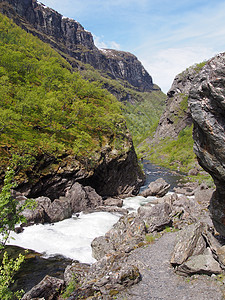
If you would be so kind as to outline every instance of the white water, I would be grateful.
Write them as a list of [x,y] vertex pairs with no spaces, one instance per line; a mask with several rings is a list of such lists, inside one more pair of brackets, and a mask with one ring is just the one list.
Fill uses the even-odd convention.
[[94,238],[105,234],[119,218],[119,216],[104,212],[94,212],[96,213],[84,214],[81,213],[79,217],[75,217],[52,224],[47,224],[43,225],[41,224],[25,227],[23,232],[18,234],[12,232],[11,236],[15,239],[10,239],[9,244],[18,246],[34,250],[40,253],[43,253],[44,257],[48,257],[56,255],[61,255],[85,263],[92,263],[96,260],[91,256],[91,243]]
[[[61,255],[85,263],[92,263],[96,260],[92,256],[91,243],[94,238],[105,234],[118,220],[120,216],[115,214],[104,212],[96,212],[87,214],[80,213],[78,217],[74,216],[73,218],[68,219],[52,224],[48,224],[42,225],[42,224],[25,227],[23,232],[18,234],[14,233],[10,235],[14,238],[9,240],[9,244],[18,246],[34,250],[40,253],[43,253],[44,257],[48,257],[56,255]],[[155,197],[150,197],[146,198],[139,196],[124,199],[124,206],[122,207],[129,209],[129,211],[133,211],[137,210],[139,206],[151,201],[155,199]]]

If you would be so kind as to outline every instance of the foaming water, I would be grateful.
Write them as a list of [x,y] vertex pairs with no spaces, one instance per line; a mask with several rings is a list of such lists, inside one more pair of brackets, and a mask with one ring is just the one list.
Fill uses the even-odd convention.
[[73,218],[67,219],[57,223],[41,225],[41,224],[25,227],[23,232],[18,234],[14,233],[10,235],[14,238],[9,240],[9,245],[13,245],[34,250],[40,253],[43,253],[44,257],[49,257],[57,255],[61,255],[85,263],[92,263],[96,261],[91,254],[91,243],[94,238],[105,234],[119,219],[119,215],[103,212],[94,212],[96,213],[85,214],[81,213],[78,217],[74,216]]
[[[34,250],[43,254],[45,258],[53,256],[60,255],[85,263],[92,263],[96,260],[92,256],[91,243],[94,238],[105,234],[118,220],[120,216],[115,214],[104,212],[97,212],[93,213],[87,214],[80,213],[78,217],[76,216],[53,224],[37,225],[26,227],[23,232],[19,234],[13,233],[10,235],[15,239],[10,239],[9,245],[13,245]],[[145,161],[144,167],[146,175],[146,181],[141,190],[143,190],[148,187],[149,182],[153,181],[160,177],[165,178],[167,182],[171,184],[171,188],[174,187],[181,176],[174,174],[163,168],[160,168]],[[131,212],[137,210],[140,206],[150,202],[154,203],[155,197],[149,197],[145,198],[141,196],[125,198],[123,206]]]
[[146,197],[140,196],[137,196],[133,197],[129,197],[124,199],[123,202],[123,208],[127,209],[130,211],[128,212],[136,211],[141,206],[150,202],[150,203],[157,199],[156,197],[151,196],[144,198]]

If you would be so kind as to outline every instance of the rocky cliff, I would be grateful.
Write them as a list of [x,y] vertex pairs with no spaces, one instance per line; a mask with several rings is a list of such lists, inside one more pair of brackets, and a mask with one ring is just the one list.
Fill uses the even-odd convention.
[[137,193],[143,179],[143,175],[138,164],[131,137],[127,129],[124,117],[122,115],[121,106],[115,98],[98,84],[84,80],[79,73],[72,72],[71,66],[57,52],[37,38],[25,32],[6,17],[0,14],[0,92],[1,96],[0,109],[1,136],[0,155],[0,185],[2,185],[7,166],[16,169],[16,180],[19,185],[17,189],[30,197],[47,196],[53,200],[65,195],[66,189],[71,187],[75,182],[91,186],[102,196],[108,196]]
[[170,89],[167,94],[166,107],[161,117],[157,128],[154,137],[153,141],[156,142],[167,137],[177,138],[181,130],[182,130],[188,126],[191,126],[192,122],[190,111],[188,107],[188,98],[189,92],[192,86],[192,82],[199,69],[198,65],[190,67],[181,73],[176,76]]
[[94,44],[93,38],[92,34],[84,29],[77,21],[67,18],[50,8],[49,8],[35,0],[0,0],[0,11],[12,19],[20,26],[27,31],[37,36],[43,41],[48,43],[70,62],[74,66],[81,68],[84,67],[78,63],[80,62],[91,65],[96,69],[100,70],[113,79],[120,79],[124,81],[124,85],[129,84],[137,90],[140,91],[150,91],[155,89],[151,77],[135,56],[127,52],[112,50],[99,50]]
[[218,55],[209,61],[194,79],[190,91],[189,104],[191,113],[194,123],[194,129],[193,133],[194,141],[194,150],[198,158],[200,164],[213,178],[216,185],[216,190],[211,200],[210,209],[215,227],[225,237],[225,154],[224,150],[225,142],[225,53]]

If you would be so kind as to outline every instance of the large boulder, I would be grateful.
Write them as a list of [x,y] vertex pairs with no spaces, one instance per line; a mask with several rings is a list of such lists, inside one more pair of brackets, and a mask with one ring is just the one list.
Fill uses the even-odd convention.
[[103,201],[101,195],[100,197],[92,187],[88,186],[83,187],[82,185],[77,182],[71,187],[71,188],[66,191],[65,197],[70,204],[73,213],[83,211],[89,208],[94,208],[98,206],[103,205]]
[[35,286],[21,298],[23,299],[21,300],[43,299],[48,300],[52,300],[57,299],[61,292],[64,284],[64,281],[60,279],[46,275],[42,281],[37,285]]
[[93,257],[99,260],[105,255],[110,252],[112,253],[116,251],[122,250],[126,252],[131,252],[138,243],[142,242],[145,236],[146,232],[146,227],[144,221],[135,213],[133,213],[128,215],[122,216],[116,224],[114,224],[113,228],[108,231],[104,236],[98,237],[93,240],[91,245],[92,247],[92,253]]
[[168,203],[164,203],[158,204],[154,206],[147,206],[149,205],[141,206],[138,210],[138,214],[139,218],[143,220],[145,222],[146,226],[148,232],[159,231],[163,230],[165,227],[171,225],[172,221],[171,212],[172,212],[171,207]]
[[192,82],[192,87],[190,91],[189,101],[189,105],[194,124],[193,136],[194,140],[194,151],[198,158],[200,164],[213,178],[216,185],[216,190],[211,200],[210,209],[214,226],[221,235],[225,236],[225,153],[224,149],[225,143],[225,53],[222,53],[209,60]]
[[[83,187],[80,183],[75,183],[72,187],[67,189],[65,197],[61,197],[52,201],[47,197],[39,197],[34,200],[36,203],[34,209],[26,209],[23,213],[27,220],[28,225],[35,223],[42,223],[49,222],[51,223],[61,221],[65,219],[70,218],[74,213],[82,211],[89,211],[90,209],[94,209],[104,204],[101,196],[99,196],[93,188],[89,186]],[[21,202],[21,205],[24,201],[24,198]]]
[[180,232],[178,241],[175,247],[170,261],[172,265],[177,266],[175,265],[180,265],[186,261],[189,257],[193,255],[193,253],[198,254],[203,254],[206,244],[202,237],[202,232],[205,228],[205,225],[202,223],[196,223],[198,224],[193,224],[187,227]]
[[218,274],[222,273],[222,270],[219,264],[213,257],[211,254],[202,254],[194,256],[191,257],[185,262],[180,266],[178,267],[177,272],[178,274],[183,275],[204,274],[210,275],[214,274]]
[[150,183],[147,189],[143,191],[140,195],[144,197],[152,196],[163,197],[169,190],[170,186],[163,178],[159,178],[155,181]]
[[214,236],[210,230],[211,228],[205,223],[199,222],[185,227],[179,234],[178,242],[175,246],[171,259],[171,263],[175,268],[176,272],[181,275],[188,276],[195,274],[205,274],[209,275],[222,273],[225,268],[224,261],[225,254],[224,247],[220,243]]

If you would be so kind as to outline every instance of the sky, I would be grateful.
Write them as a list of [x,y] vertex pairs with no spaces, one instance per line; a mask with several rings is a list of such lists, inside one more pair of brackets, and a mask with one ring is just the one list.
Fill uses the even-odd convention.
[[44,4],[54,9],[63,15],[79,22],[86,30],[91,32],[94,36],[95,44],[98,48],[110,48],[130,52],[137,56],[152,77],[155,84],[159,85],[163,92],[167,93],[170,88],[175,76],[190,66],[208,59],[221,52],[225,52],[225,0],[111,0],[39,0]]

